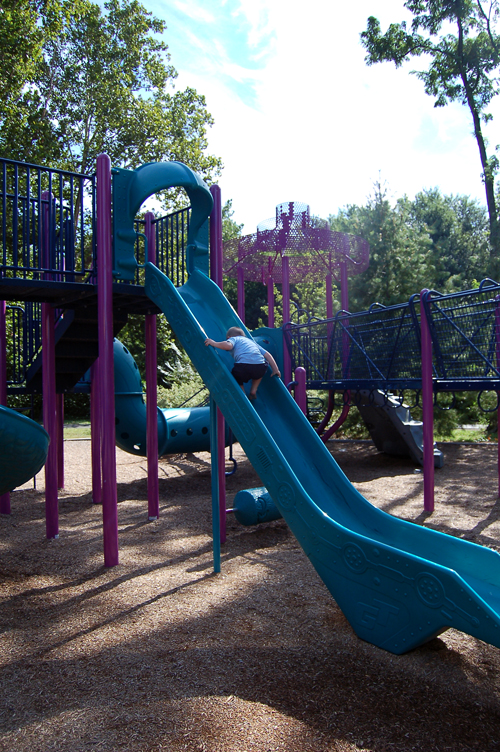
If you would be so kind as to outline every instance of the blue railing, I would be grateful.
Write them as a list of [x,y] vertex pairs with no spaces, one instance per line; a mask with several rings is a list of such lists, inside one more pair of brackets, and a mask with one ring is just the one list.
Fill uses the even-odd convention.
[[0,277],[7,278],[40,280],[47,279],[66,282],[83,281],[92,278],[95,268],[95,176],[83,175],[4,159],[0,159],[0,229],[1,233],[0,264]]
[[[308,385],[311,389],[386,389],[396,390],[421,388],[420,307],[419,295],[414,295],[408,303],[387,307],[375,304],[367,311],[353,314],[341,311],[332,319],[298,325],[288,324],[285,328],[285,335],[293,367],[302,366],[306,369]],[[436,390],[500,390],[500,285],[486,279],[479,289],[445,295],[430,291],[425,294],[423,301],[425,315],[429,324],[433,348],[433,377]]]
[[[156,265],[173,283],[177,287],[183,285],[187,280],[186,253],[188,231],[191,212],[191,208],[187,207],[176,211],[168,215],[153,219],[153,225],[155,229],[156,249]],[[135,256],[139,263],[144,263],[144,241],[138,234],[135,247]],[[133,226],[137,233],[145,234],[145,221],[137,218]],[[142,284],[142,275],[139,269],[136,275],[136,283]]]

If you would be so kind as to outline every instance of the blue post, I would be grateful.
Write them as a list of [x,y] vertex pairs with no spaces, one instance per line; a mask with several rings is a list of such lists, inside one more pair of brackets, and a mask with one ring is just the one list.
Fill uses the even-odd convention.
[[211,481],[212,503],[213,554],[213,560],[214,572],[218,573],[222,570],[220,561],[221,555],[220,528],[219,497],[219,474],[218,451],[217,407],[212,395],[210,398],[210,437],[211,459]]

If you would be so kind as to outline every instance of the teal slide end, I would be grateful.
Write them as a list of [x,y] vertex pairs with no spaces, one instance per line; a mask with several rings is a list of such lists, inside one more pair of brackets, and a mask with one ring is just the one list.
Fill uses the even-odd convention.
[[500,555],[493,550],[398,519],[372,506],[350,483],[280,380],[267,374],[260,385],[256,400],[251,403],[230,374],[232,357],[229,353],[204,346],[206,336],[221,341],[230,325],[245,328],[219,288],[200,271],[194,270],[186,284],[178,289],[151,263],[146,265],[146,292],[163,312],[200,374],[277,507],[331,593],[360,638],[396,654],[405,653],[452,626],[500,648]]
[[[134,359],[130,352],[119,340],[115,339],[114,344],[115,412],[116,432],[116,445],[124,451],[139,456],[146,456],[146,438],[147,434],[146,405],[143,394],[140,372]],[[167,409],[157,408],[158,428],[158,455],[162,456],[167,454],[190,453],[210,450],[210,407],[202,407]],[[226,430],[226,446],[229,442],[229,431]]]
[[0,406],[0,495],[10,491],[23,484],[29,480],[40,471],[46,461],[49,444],[49,435],[39,424],[19,413],[4,406]]

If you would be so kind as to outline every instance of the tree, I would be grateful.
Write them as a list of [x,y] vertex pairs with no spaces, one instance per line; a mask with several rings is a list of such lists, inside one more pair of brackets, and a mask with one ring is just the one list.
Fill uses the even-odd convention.
[[494,28],[499,15],[498,0],[406,0],[403,5],[414,15],[409,31],[405,22],[391,24],[386,32],[382,33],[379,21],[373,16],[368,19],[367,28],[361,35],[362,42],[368,53],[365,61],[370,65],[382,61],[393,61],[397,68],[413,57],[424,57],[429,63],[427,70],[413,71],[424,83],[426,93],[435,98],[435,106],[440,107],[458,100],[469,108],[472,117],[474,133],[479,150],[489,218],[490,237],[493,259],[492,271],[497,274],[500,245],[500,234],[494,186],[495,175],[498,169],[498,161],[495,155],[488,156],[486,140],[483,133],[483,124],[491,120],[491,115],[487,110],[493,97],[498,93],[498,69],[500,62],[500,37]]
[[420,228],[413,223],[408,200],[402,201],[392,207],[387,197],[387,190],[379,183],[375,183],[374,192],[364,207],[349,206],[329,218],[331,229],[363,237],[370,243],[370,263],[366,271],[350,280],[349,287],[350,310],[355,311],[365,310],[373,303],[378,302],[384,305],[391,305],[407,301],[412,294],[429,285],[428,281],[431,262],[431,242],[426,228]]
[[444,195],[436,188],[418,193],[413,201],[404,200],[408,205],[408,216],[410,224],[419,232],[427,232],[431,241],[430,255],[428,268],[431,275],[425,285],[441,292],[457,291],[474,287],[476,283],[486,276],[488,264],[488,223],[485,209],[476,201],[462,195]]
[[[108,152],[113,165],[132,169],[148,161],[181,160],[210,181],[221,169],[221,160],[206,154],[207,129],[212,123],[204,98],[193,89],[174,91],[173,86],[177,73],[171,65],[167,46],[159,37],[165,30],[165,23],[151,14],[136,0],[107,0],[102,8],[90,0],[64,3],[69,15],[63,16],[59,32],[41,39],[35,35],[41,58],[32,69],[26,70],[22,101],[16,113],[0,108],[0,143],[4,155],[27,161],[44,154],[51,164],[76,172],[88,173],[93,171],[97,154]],[[43,6],[39,16],[43,23],[47,9]]]

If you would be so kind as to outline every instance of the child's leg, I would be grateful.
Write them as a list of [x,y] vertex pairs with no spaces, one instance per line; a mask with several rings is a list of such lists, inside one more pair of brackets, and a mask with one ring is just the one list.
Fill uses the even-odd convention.
[[253,379],[252,382],[250,392],[250,397],[255,397],[256,395],[257,390],[262,380],[262,377],[258,379]]

